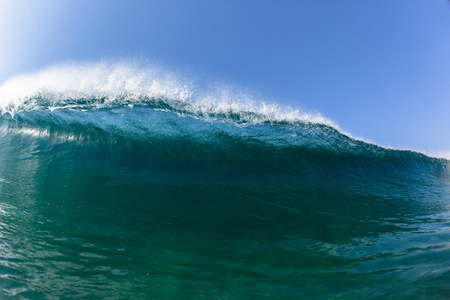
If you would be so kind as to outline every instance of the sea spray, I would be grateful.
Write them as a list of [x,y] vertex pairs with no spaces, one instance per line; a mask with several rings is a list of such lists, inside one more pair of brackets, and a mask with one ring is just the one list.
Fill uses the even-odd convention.
[[283,107],[275,104],[253,99],[248,95],[219,86],[213,90],[199,88],[192,82],[156,67],[143,69],[127,64],[114,64],[101,63],[97,64],[55,66],[37,73],[20,76],[11,79],[0,86],[0,108],[2,113],[8,112],[13,114],[17,111],[39,109],[72,108],[100,108],[115,105],[131,105],[144,103],[151,99],[167,100],[175,107],[179,106],[187,111],[201,115],[252,113],[256,115],[275,120],[284,121],[302,120],[314,123],[333,125],[331,121],[317,114],[302,113],[289,107]]

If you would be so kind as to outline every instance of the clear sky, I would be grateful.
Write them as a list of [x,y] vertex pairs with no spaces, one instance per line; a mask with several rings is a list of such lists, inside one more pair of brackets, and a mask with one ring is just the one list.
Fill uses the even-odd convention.
[[319,112],[353,135],[387,146],[416,149],[433,153],[450,150],[450,0],[303,0],[293,1],[191,0],[187,1],[43,0],[0,0],[0,83],[16,74],[31,72],[64,61],[92,61],[108,58],[135,58],[156,61],[171,68],[179,68],[210,80],[235,84],[290,105]]

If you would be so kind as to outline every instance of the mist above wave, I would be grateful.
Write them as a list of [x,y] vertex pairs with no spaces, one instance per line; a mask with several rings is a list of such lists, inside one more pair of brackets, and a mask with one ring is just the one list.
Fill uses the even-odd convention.
[[2,114],[8,113],[12,115],[22,111],[65,108],[78,109],[89,109],[120,105],[156,104],[157,108],[164,109],[165,105],[177,110],[203,117],[228,116],[237,117],[251,124],[265,122],[303,122],[324,124],[338,128],[333,122],[317,113],[304,112],[290,107],[255,98],[250,95],[232,88],[218,85],[214,88],[201,86],[189,79],[183,78],[172,72],[166,71],[159,67],[151,67],[143,68],[131,63],[102,63],[60,65],[48,68],[36,73],[23,75],[12,78],[0,86],[0,110]]

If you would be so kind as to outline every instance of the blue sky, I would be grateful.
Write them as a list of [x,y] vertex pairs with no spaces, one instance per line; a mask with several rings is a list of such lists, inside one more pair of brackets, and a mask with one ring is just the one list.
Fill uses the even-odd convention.
[[332,120],[347,132],[385,146],[403,147],[427,151],[431,153],[450,150],[450,2],[442,0],[373,0],[233,1],[194,1],[34,0],[0,0],[0,82],[4,81],[14,75],[35,71],[60,62],[71,61],[94,61],[107,58],[127,58],[154,61],[205,79],[239,86],[282,103],[319,112]]

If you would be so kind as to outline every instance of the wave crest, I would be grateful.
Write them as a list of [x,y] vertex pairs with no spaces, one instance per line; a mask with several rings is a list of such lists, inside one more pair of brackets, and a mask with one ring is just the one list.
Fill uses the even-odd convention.
[[0,86],[0,110],[2,114],[7,113],[13,115],[22,111],[45,109],[51,110],[60,108],[81,109],[102,108],[110,106],[149,104],[160,109],[166,107],[200,117],[221,117],[241,120],[245,123],[255,124],[268,121],[275,122],[304,122],[325,124],[337,128],[336,124],[317,113],[302,112],[297,109],[255,99],[246,94],[223,86],[214,89],[208,88],[201,88],[190,81],[156,67],[143,69],[128,63],[119,63],[113,64],[99,63],[80,65],[63,65],[52,67],[36,73],[19,76],[11,79]]

